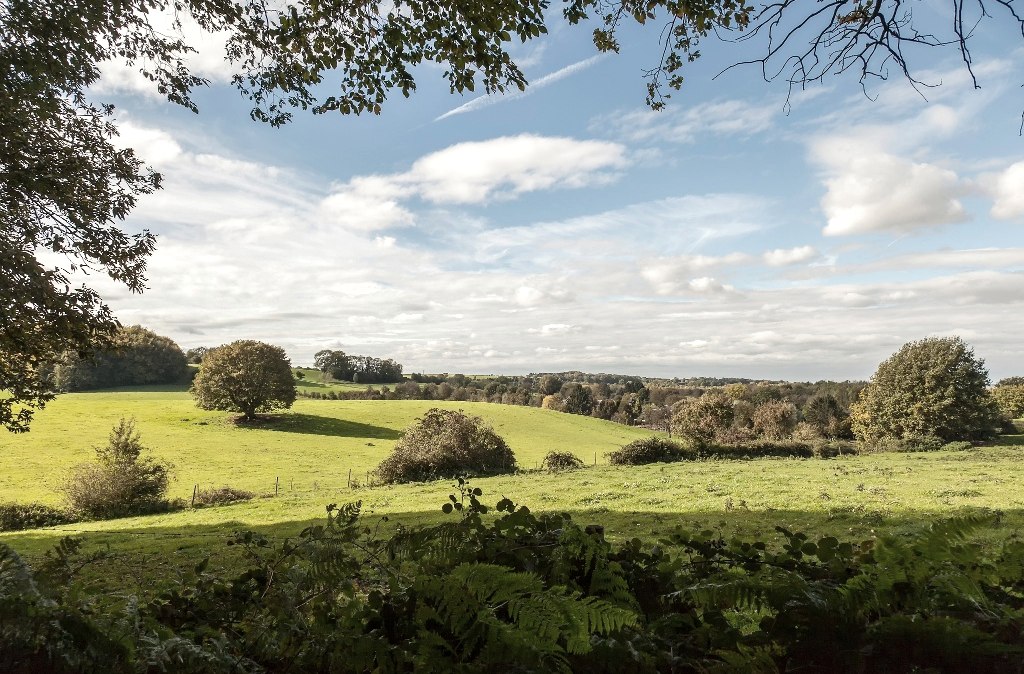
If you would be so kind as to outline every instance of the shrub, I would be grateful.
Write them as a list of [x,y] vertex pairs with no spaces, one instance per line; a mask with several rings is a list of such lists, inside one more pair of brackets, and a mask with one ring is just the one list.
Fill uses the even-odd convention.
[[295,382],[288,358],[282,348],[261,342],[249,340],[241,340],[210,350],[203,359],[200,369],[192,384],[191,391],[199,408],[210,410],[237,411],[243,413],[243,419],[251,420],[259,413],[290,407],[296,398]]
[[803,412],[804,421],[812,426],[823,436],[831,438],[845,438],[852,437],[848,412],[842,406],[836,397],[830,393],[822,393],[812,397],[804,407]]
[[551,451],[545,457],[540,468],[553,472],[579,469],[584,467],[584,462],[578,457],[570,452]]
[[779,400],[769,400],[758,405],[754,412],[752,419],[753,423],[753,429],[756,435],[764,439],[777,441],[786,439],[792,435],[798,420],[797,408],[791,403]]
[[974,449],[974,443],[967,441],[953,441],[942,446],[941,449],[945,451],[966,451]]
[[609,462],[613,465],[640,465],[653,463],[678,461],[685,457],[686,451],[682,446],[671,440],[658,437],[649,437],[632,441],[618,450],[608,453]]
[[920,434],[922,435],[908,435],[901,438],[885,437],[877,440],[870,444],[863,441],[860,443],[875,451],[914,452],[927,452],[941,450],[946,443],[938,436]]
[[252,499],[255,493],[244,490],[234,488],[227,486],[217,488],[204,489],[197,491],[193,505],[196,507],[202,507],[228,504]]
[[700,450],[695,458],[746,459],[770,457],[793,458],[810,458],[814,456],[813,445],[805,442],[787,441],[753,440],[745,443],[733,445],[712,445]]
[[515,472],[518,467],[512,451],[504,440],[479,417],[467,415],[463,412],[433,408],[404,431],[391,454],[376,469],[375,474],[384,483],[422,481],[459,476],[494,475]]
[[850,411],[857,439],[869,446],[879,446],[889,439],[902,440],[933,435],[943,441],[984,439],[994,435],[998,418],[998,409],[987,389],[988,374],[983,361],[975,357],[972,349],[958,337],[946,338],[930,338],[908,343],[878,367],[869,384],[862,391]]
[[79,520],[74,513],[67,510],[39,503],[0,503],[0,531],[17,531],[72,523]]
[[674,433],[684,439],[691,447],[699,449],[710,444],[716,436],[729,428],[733,419],[733,411],[732,400],[723,394],[709,392],[698,398],[691,398],[681,401],[672,419],[671,426]]
[[81,464],[73,469],[60,487],[74,511],[87,517],[103,519],[167,511],[171,506],[164,498],[169,480],[169,467],[140,456],[144,450],[133,420],[126,421],[123,417],[110,433],[108,444],[104,447],[96,448],[97,462]]

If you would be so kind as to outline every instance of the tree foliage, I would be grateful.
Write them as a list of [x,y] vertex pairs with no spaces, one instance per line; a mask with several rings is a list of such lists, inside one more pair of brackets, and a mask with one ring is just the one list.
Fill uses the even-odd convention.
[[1000,385],[993,388],[991,392],[993,398],[998,406],[1001,414],[1008,419],[1024,418],[1024,384],[1011,385]]
[[65,353],[49,373],[53,387],[60,391],[78,391],[123,386],[178,383],[183,381],[188,371],[186,356],[174,341],[137,325],[124,328],[119,328],[106,346],[87,357],[83,358],[72,352]]
[[672,419],[672,431],[687,442],[693,448],[700,449],[709,446],[718,434],[729,428],[733,419],[733,406],[730,398],[720,393],[706,393],[700,397],[687,399],[681,402]]
[[997,408],[987,389],[989,378],[983,360],[975,357],[973,350],[959,337],[939,338],[935,337],[909,342],[878,367],[870,382],[851,409],[854,432],[859,440],[871,444],[886,440],[906,440],[932,436],[945,441],[985,439],[993,434],[998,416]]
[[210,350],[206,355],[192,384],[191,392],[201,409],[243,412],[243,419],[252,420],[257,414],[291,406],[296,398],[296,388],[289,361],[283,348],[252,340],[240,340]]

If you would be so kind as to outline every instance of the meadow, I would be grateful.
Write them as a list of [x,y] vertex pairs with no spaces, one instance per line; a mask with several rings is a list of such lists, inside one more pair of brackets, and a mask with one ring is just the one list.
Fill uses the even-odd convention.
[[[453,489],[450,481],[392,486],[367,486],[367,475],[392,448],[401,431],[431,406],[465,410],[485,419],[510,443],[523,470],[516,475],[473,480],[491,504],[504,495],[535,510],[566,511],[582,522],[603,524],[612,542],[637,537],[652,541],[677,526],[773,541],[776,526],[856,540],[914,530],[942,517],[986,511],[994,516],[985,538],[1019,537],[1024,529],[1024,506],[1019,459],[1024,436],[1004,436],[999,443],[968,451],[846,456],[834,459],[770,459],[692,462],[631,467],[608,466],[605,453],[653,432],[586,417],[535,408],[469,402],[301,400],[266,425],[237,426],[229,413],[199,411],[184,390],[153,388],[63,395],[39,413],[29,434],[0,436],[0,501],[60,503],[57,485],[70,466],[93,458],[93,447],[103,444],[111,427],[122,417],[134,417],[153,458],[175,464],[170,496],[188,500],[194,487],[230,486],[256,492],[259,497],[244,503],[158,515],[0,534],[0,539],[33,560],[65,535],[84,535],[88,550],[106,550],[99,576],[146,585],[153,574],[174,573],[211,553],[217,560],[231,560],[223,541],[233,531],[252,528],[282,538],[323,516],[325,504],[361,501],[371,523],[387,515],[386,528],[439,521],[441,505]],[[552,474],[536,469],[550,450],[571,451],[589,464],[583,470]]]

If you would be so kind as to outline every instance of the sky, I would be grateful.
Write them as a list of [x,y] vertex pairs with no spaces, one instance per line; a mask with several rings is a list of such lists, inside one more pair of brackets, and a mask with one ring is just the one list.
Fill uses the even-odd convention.
[[408,100],[394,93],[379,116],[297,115],[279,130],[249,120],[249,106],[228,83],[231,73],[216,35],[192,39],[200,50],[191,65],[212,84],[197,93],[198,116],[167,102],[130,67],[109,63],[93,94],[116,105],[121,140],[164,176],[164,190],[142,198],[125,227],[158,234],[145,294],[135,295],[101,277],[90,277],[123,324],[142,324],[188,348],[252,338],[283,346],[294,364],[308,364],[321,348],[397,359],[408,372],[525,373],[572,369],[663,377],[722,376],[796,380],[868,379],[879,362],[910,340],[959,334],[986,361],[993,379],[1024,373],[1024,140],[1021,136],[1023,40],[986,23],[975,45],[976,90],[954,51],[921,53],[915,62],[918,78],[938,87],[916,90],[897,76],[862,91],[854,77],[837,77],[789,96],[783,81],[766,83],[754,67],[719,72],[737,58],[736,46],[708,44],[663,112],[646,109],[643,70],[657,63],[657,31],[627,31],[619,55],[597,55],[587,29],[557,25],[547,38],[514,47],[513,55],[531,83],[525,92],[502,96],[452,95],[437,65],[418,70],[418,90]]

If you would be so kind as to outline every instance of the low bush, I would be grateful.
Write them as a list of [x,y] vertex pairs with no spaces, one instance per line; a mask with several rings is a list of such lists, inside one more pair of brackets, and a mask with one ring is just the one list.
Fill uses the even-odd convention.
[[553,472],[579,469],[584,467],[584,462],[574,454],[570,452],[551,451],[545,457],[540,468]]
[[256,494],[245,490],[233,488],[228,486],[217,488],[204,489],[197,491],[193,505],[195,507],[203,507],[221,505],[233,503],[252,499]]
[[17,531],[72,523],[78,521],[76,515],[67,509],[59,508],[39,503],[0,503],[0,531]]
[[856,454],[857,450],[855,443],[836,440],[829,440],[825,441],[816,441],[811,444],[811,448],[815,457],[823,459],[830,459],[840,456]]
[[866,448],[872,451],[885,451],[909,453],[914,452],[927,452],[941,450],[947,442],[936,436],[932,435],[919,435],[915,434],[899,438],[886,437],[876,440],[872,443],[863,443]]
[[618,450],[608,453],[607,457],[612,465],[638,465],[678,461],[693,453],[672,440],[658,437],[649,437],[632,441]]
[[72,469],[60,488],[74,510],[87,518],[103,519],[164,512],[178,507],[164,499],[170,477],[170,466],[157,463],[149,458],[142,458],[143,447],[133,421],[121,419],[111,432],[107,446],[96,449],[97,462],[81,464]]
[[966,451],[974,449],[974,444],[969,441],[953,441],[942,446],[941,449],[945,451]]
[[423,481],[460,476],[479,476],[511,473],[518,470],[514,454],[505,441],[479,417],[467,415],[463,412],[432,408],[403,432],[390,456],[379,465],[374,474],[383,483]]
[[743,459],[770,457],[793,458],[812,458],[815,454],[812,443],[793,441],[754,440],[734,445],[712,445],[699,451],[694,458]]

